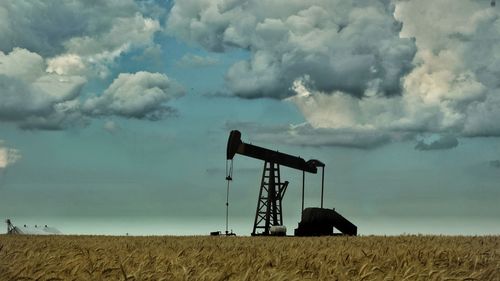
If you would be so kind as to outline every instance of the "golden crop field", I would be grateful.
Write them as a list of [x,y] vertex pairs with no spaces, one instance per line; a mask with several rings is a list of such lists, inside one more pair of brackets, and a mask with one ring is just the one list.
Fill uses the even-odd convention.
[[466,237],[440,236],[410,236],[388,237],[375,236],[355,237],[319,237],[309,238],[287,237],[146,237],[80,236],[14,236],[0,235],[0,280],[7,280],[487,280],[500,280],[500,236]]

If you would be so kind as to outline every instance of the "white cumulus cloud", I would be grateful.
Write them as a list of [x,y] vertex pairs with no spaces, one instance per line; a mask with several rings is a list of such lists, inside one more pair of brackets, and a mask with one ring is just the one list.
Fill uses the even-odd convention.
[[55,73],[61,75],[66,74],[81,73],[85,69],[85,65],[82,58],[78,55],[74,54],[64,54],[47,60],[48,65],[46,71],[50,73]]
[[[89,93],[84,87],[89,80],[103,79],[98,84],[111,75],[116,75],[116,63],[119,58],[133,51],[152,53],[158,45],[154,41],[155,33],[161,30],[160,19],[167,11],[154,2],[138,2],[133,0],[113,1],[88,1],[56,0],[47,2],[6,0],[0,2],[0,107],[0,121],[13,123],[24,129],[60,130],[70,127],[87,125],[93,117],[104,115],[114,115],[138,118],[157,119],[165,116],[174,110],[165,104],[173,93],[180,92],[173,89],[178,85],[166,77],[144,74],[140,71],[135,77],[120,76],[102,95]],[[86,105],[86,112],[81,108]],[[167,87],[170,93],[165,94]],[[90,108],[90,103],[96,107]]]
[[14,122],[23,128],[34,128],[59,129],[70,123],[76,119],[80,119],[78,116],[67,114],[68,104],[79,97],[82,86],[86,83],[86,78],[79,76],[70,76],[45,73],[46,65],[44,59],[39,55],[24,49],[16,48],[10,52],[6,54],[0,51],[0,120]]
[[83,110],[86,114],[94,116],[107,116],[114,115],[129,118],[133,118],[155,120],[159,120],[172,113],[172,108],[166,105],[168,101],[184,94],[182,88],[175,82],[169,79],[166,75],[158,73],[141,72],[134,73],[123,73],[118,76],[102,95],[90,98],[85,101],[83,105]]

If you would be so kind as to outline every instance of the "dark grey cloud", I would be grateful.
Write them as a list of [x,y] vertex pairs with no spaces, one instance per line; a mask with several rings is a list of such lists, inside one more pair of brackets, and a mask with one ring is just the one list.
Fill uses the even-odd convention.
[[75,37],[90,37],[104,33],[112,27],[115,19],[121,17],[128,17],[135,14],[138,10],[137,6],[133,0],[117,1],[81,1],[59,0],[44,2],[37,1],[23,2],[12,0],[5,0],[0,3],[0,33],[2,37],[0,44],[0,50],[7,52],[16,47],[25,48],[44,56],[53,56],[62,52],[67,41]]
[[451,149],[457,147],[459,143],[457,138],[453,136],[449,135],[446,135],[442,136],[436,140],[429,142],[431,143],[426,143],[425,140],[419,140],[416,145],[414,149],[424,151],[435,150],[444,150]]
[[7,0],[0,3],[0,33],[2,36],[0,43],[0,51],[8,52],[17,47],[28,49],[46,56],[54,55],[60,52],[64,49],[63,42],[77,34],[80,35],[84,34],[87,28],[82,11],[82,9],[74,9],[68,5],[64,5],[62,1],[56,1],[42,2],[38,1],[30,2],[24,2]]
[[[16,48],[28,50],[43,57],[47,62],[46,71],[52,73],[70,75],[82,75],[103,78],[111,74],[108,67],[118,57],[131,50],[154,46],[154,34],[161,29],[159,19],[147,16],[156,14],[148,12],[144,2],[138,3],[132,0],[116,1],[84,1],[58,0],[47,2],[22,2],[10,0],[0,2],[0,33],[2,37],[0,44],[0,51],[8,53]],[[158,5],[151,3],[148,7],[153,10]]]
[[195,41],[210,51],[221,52],[235,48],[248,49],[251,54],[251,59],[235,63],[229,70],[226,77],[227,86],[235,95],[246,98],[270,97],[275,98],[284,98],[295,94],[291,89],[293,81],[306,75],[313,81],[316,89],[327,92],[342,91],[361,98],[370,89],[388,96],[401,94],[400,79],[412,69],[412,60],[416,50],[414,42],[410,39],[403,39],[398,36],[402,25],[393,18],[393,7],[390,1],[345,1],[339,0],[293,1],[199,1],[177,1],[172,9],[167,24],[170,33],[189,41]]

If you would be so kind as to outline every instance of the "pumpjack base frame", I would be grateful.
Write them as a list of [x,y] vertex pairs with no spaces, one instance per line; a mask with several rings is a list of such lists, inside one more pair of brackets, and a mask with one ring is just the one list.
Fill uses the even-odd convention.
[[[295,236],[323,236],[341,235],[357,236],[357,227],[333,209],[319,208],[305,208],[302,214],[302,218],[294,232]],[[333,233],[334,228],[340,231],[342,233]]]

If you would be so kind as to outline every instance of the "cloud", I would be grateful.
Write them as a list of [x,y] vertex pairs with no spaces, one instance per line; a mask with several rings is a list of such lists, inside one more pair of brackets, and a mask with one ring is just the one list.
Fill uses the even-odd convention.
[[2,34],[2,39],[0,42],[0,50],[6,52],[11,50],[16,47],[28,49],[34,52],[47,56],[55,55],[63,50],[63,42],[77,34],[81,34],[88,33],[85,21],[92,12],[91,6],[83,5],[75,1],[26,2],[23,3],[15,0],[6,0],[1,2],[0,7],[0,34]]
[[144,63],[150,65],[152,64],[159,67],[163,66],[163,53],[161,45],[157,44],[153,45],[152,45],[145,48],[144,49],[142,53],[138,55],[135,55],[131,58],[135,61],[139,63]]
[[[362,144],[367,132],[376,132],[385,143],[427,134],[461,137],[500,136],[500,59],[500,49],[491,47],[500,44],[500,11],[483,2],[468,0],[458,2],[451,0],[395,1],[321,1],[218,1],[178,1],[173,7],[168,20],[168,32],[185,40],[198,43],[207,50],[223,52],[236,48],[248,50],[251,58],[236,63],[228,71],[226,77],[227,86],[234,95],[246,98],[268,97],[286,99],[296,105],[304,116],[312,134],[301,143],[316,143],[316,133],[321,132],[323,143],[342,144],[339,139],[351,140],[356,147]],[[289,140],[298,140],[287,128]],[[419,147],[428,148],[423,142]]]
[[430,142],[431,143],[427,143],[423,140],[418,141],[416,146],[415,147],[416,150],[426,151],[431,150],[444,150],[451,149],[457,147],[459,143],[456,137],[449,135],[444,135],[446,136],[442,136],[438,139]]
[[[499,104],[500,83],[497,78],[500,74],[500,52],[495,48],[487,47],[491,44],[497,44],[500,39],[500,19],[498,9],[492,8],[479,1],[430,1],[426,0],[417,2],[413,1],[399,2],[396,9],[396,15],[403,23],[402,36],[411,36],[415,37],[418,49],[415,62],[417,66],[406,78],[404,83],[408,101],[418,105],[415,109],[422,110],[431,113],[439,125],[437,129],[441,131],[450,130],[455,134],[469,137],[482,136],[500,136],[500,125],[496,121],[500,116]],[[447,14],[441,14],[432,12],[444,9],[448,10]]]
[[146,14],[159,17],[166,11],[155,3],[151,2],[146,5],[132,0],[95,2],[64,0],[57,0],[45,3],[39,2],[28,2],[24,3],[12,0],[1,1],[0,8],[0,33],[2,37],[0,44],[0,51],[9,52],[14,48],[26,49],[38,54],[47,60],[48,67],[47,72],[61,75],[84,74],[103,78],[110,75],[109,65],[113,63],[115,59],[131,50],[150,47],[154,45],[154,34],[161,30],[159,19],[146,16]]
[[387,144],[396,139],[407,139],[410,137],[404,134],[393,135],[380,131],[369,129],[360,129],[340,128],[336,129],[322,128],[313,128],[310,124],[306,123],[295,125],[278,125],[270,126],[249,122],[229,122],[224,126],[228,130],[232,130],[236,129],[246,133],[251,141],[270,143],[276,143],[299,146],[316,147],[334,146],[358,149],[373,149]]
[[74,100],[79,97],[81,89],[86,82],[86,78],[79,76],[74,76],[51,74],[45,72],[46,65],[44,59],[39,55],[24,49],[16,48],[6,55],[0,51],[0,120],[17,123],[21,128],[43,128],[58,129],[63,127],[67,124],[80,119],[72,108],[75,104]]
[[[308,77],[296,80],[293,87],[296,95],[287,99],[298,107],[312,128],[321,129],[346,130],[350,132],[359,132],[359,138],[364,138],[364,131],[375,131],[393,141],[423,134],[430,133],[445,136],[440,140],[430,146],[422,142],[417,145],[417,149],[424,150],[449,148],[458,145],[457,137],[468,137],[472,136],[495,135],[500,132],[495,130],[496,119],[486,115],[494,110],[491,104],[485,103],[479,98],[474,102],[463,97],[450,95],[446,100],[441,101],[430,99],[428,90],[422,97],[415,92],[405,91],[402,96],[389,97],[376,95],[368,96],[360,99],[339,91],[332,93],[325,93],[313,90],[308,85]],[[473,83],[467,88],[468,78],[464,77],[462,83],[455,85],[455,92],[465,91],[468,97],[482,95],[484,87]],[[477,123],[477,128],[486,128],[490,130],[486,135],[485,132],[471,134],[466,125],[472,121]],[[477,106],[485,109],[476,112]],[[461,106],[467,106],[461,110]],[[449,134],[456,137],[448,137]]]
[[120,74],[104,92],[102,95],[93,97],[88,99],[83,103],[82,108],[87,115],[94,116],[119,116],[129,118],[156,120],[162,119],[172,113],[173,109],[164,104],[172,99],[183,95],[185,93],[180,86],[163,74],[157,73],[151,73],[142,71],[133,74],[127,73]]
[[108,120],[104,123],[103,128],[104,130],[111,134],[114,134],[121,130],[121,128],[116,122],[111,120]]
[[[132,0],[114,1],[86,1],[56,0],[48,2],[21,2],[14,0],[4,0],[0,5],[0,29],[3,39],[0,43],[0,50],[9,51],[15,47],[26,48],[45,57],[50,57],[61,53],[65,50],[75,48],[86,51],[86,53],[101,53],[104,49],[108,51],[118,48],[126,41],[138,42],[143,39],[145,44],[149,38],[150,27],[157,25],[148,18],[143,18],[142,14],[149,12],[147,7]],[[147,5],[150,9],[160,11],[157,6],[151,3]],[[78,42],[83,44],[79,46],[73,46]],[[100,42],[95,42],[97,37]]]
[[214,65],[218,63],[218,60],[212,57],[207,56],[205,57],[193,54],[186,54],[177,61],[177,65],[183,67],[203,67],[210,66]]
[[393,8],[389,1],[347,1],[339,0],[293,1],[221,1],[198,0],[196,1],[177,1],[171,10],[167,24],[168,31],[182,39],[198,43],[207,50],[221,52],[235,48],[248,49],[251,55],[250,59],[238,62],[229,69],[226,76],[227,86],[235,95],[246,98],[268,97],[283,98],[294,95],[290,88],[294,80],[308,74],[317,89],[324,92],[341,91],[361,98],[368,89],[376,88],[379,93],[389,96],[401,94],[400,79],[412,69],[412,60],[416,51],[413,39],[398,37],[402,25],[392,16]]
[[65,52],[49,59],[47,71],[62,74],[80,73],[84,70],[105,79],[109,74],[108,66],[117,58],[130,50],[140,48],[149,48],[154,46],[153,37],[154,33],[160,30],[159,21],[150,18],[146,18],[137,12],[134,16],[124,17],[116,17],[111,23],[107,31],[89,36],[76,36],[71,38],[64,42]]
[[121,73],[101,95],[87,95],[83,97],[81,91],[87,80],[82,76],[51,73],[46,72],[47,62],[39,55],[24,49],[16,48],[11,52],[6,54],[0,51],[0,105],[0,121],[13,122],[23,129],[38,130],[59,130],[74,126],[83,127],[89,124],[91,118],[105,116],[118,116],[128,118],[155,120],[161,119],[172,114],[174,109],[166,105],[168,101],[183,94],[182,87],[162,73],[137,72],[133,74]]
[[21,158],[21,154],[20,153],[17,149],[9,148],[5,146],[3,141],[1,139],[0,141],[0,170],[2,170],[15,163]]
[[55,73],[59,75],[70,74],[76,73],[80,75],[84,69],[85,71],[85,65],[81,57],[75,54],[65,54],[57,57],[48,59],[47,62],[48,66],[46,71],[50,73]]
[[[57,0],[46,3],[7,0],[0,3],[0,33],[2,37],[0,44],[0,121],[11,122],[23,129],[59,130],[76,126],[87,126],[93,117],[114,115],[155,120],[169,114],[173,110],[164,103],[177,92],[177,84],[164,76],[154,83],[155,75],[137,75],[144,78],[142,87],[136,78],[120,87],[119,83],[127,80],[127,75],[120,76],[111,87],[100,96],[83,91],[87,81],[107,77],[112,74],[112,69],[117,58],[128,52],[142,49],[145,56],[158,53],[154,41],[154,34],[161,30],[159,18],[165,14],[165,9],[159,8],[156,2],[137,2],[132,0],[96,2],[64,0]],[[169,88],[169,94],[164,93],[167,83]],[[125,88],[131,86],[128,97]],[[91,103],[95,103],[95,108],[88,108]],[[143,95],[138,93],[143,90],[147,91]],[[159,104],[154,105],[151,98]],[[86,104],[86,111],[81,110]]]

